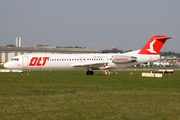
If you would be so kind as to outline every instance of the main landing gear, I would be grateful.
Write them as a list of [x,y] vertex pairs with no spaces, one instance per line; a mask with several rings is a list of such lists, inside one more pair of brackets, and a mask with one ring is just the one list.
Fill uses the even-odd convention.
[[89,69],[86,73],[86,75],[94,75],[94,72],[93,71],[89,71]]

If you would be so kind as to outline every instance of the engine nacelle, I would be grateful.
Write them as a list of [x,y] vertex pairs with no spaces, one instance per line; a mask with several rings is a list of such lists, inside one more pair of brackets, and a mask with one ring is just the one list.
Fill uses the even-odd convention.
[[119,64],[123,63],[127,63],[136,62],[136,59],[138,58],[131,56],[112,56],[112,62],[115,63],[119,63]]

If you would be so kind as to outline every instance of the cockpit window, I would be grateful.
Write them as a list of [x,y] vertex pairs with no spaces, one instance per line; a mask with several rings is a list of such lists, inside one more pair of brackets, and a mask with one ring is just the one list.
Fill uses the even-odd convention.
[[19,61],[19,58],[12,58],[11,61]]

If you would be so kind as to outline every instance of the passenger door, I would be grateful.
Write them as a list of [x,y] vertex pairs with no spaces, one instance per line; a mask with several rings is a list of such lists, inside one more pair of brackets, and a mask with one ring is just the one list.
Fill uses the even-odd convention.
[[28,56],[22,56],[22,66],[23,68],[27,68],[28,66]]

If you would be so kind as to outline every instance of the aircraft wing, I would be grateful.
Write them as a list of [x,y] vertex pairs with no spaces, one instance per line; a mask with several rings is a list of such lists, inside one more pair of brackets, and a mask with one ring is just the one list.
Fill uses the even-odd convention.
[[106,63],[80,63],[76,64],[72,64],[71,66],[76,67],[89,67],[96,68],[101,67]]

